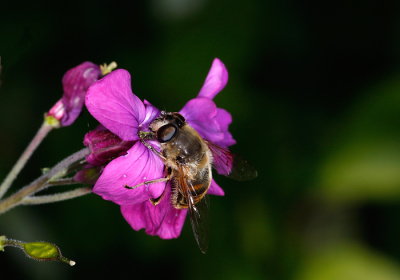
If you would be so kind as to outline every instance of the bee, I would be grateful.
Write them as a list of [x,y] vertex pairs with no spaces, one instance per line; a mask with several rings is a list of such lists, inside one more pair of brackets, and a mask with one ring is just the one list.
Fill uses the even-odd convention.
[[[192,227],[197,244],[202,252],[206,253],[208,247],[209,237],[209,200],[207,192],[211,185],[212,173],[212,166],[216,169],[218,173],[237,180],[247,180],[254,179],[257,175],[257,171],[243,158],[231,152],[227,148],[222,147],[202,138],[196,130],[188,124],[183,116],[178,113],[169,113],[162,111],[160,115],[149,126],[150,132],[140,132],[139,136],[141,141],[144,145],[155,153],[163,160],[165,167],[165,177],[151,181],[147,181],[133,187],[124,186],[130,190],[144,184],[148,184],[166,181],[170,181],[172,194],[170,198],[172,205],[177,209],[188,209]],[[160,143],[161,148],[161,152],[159,152],[146,142],[146,140],[155,140]],[[156,206],[163,195],[158,198],[150,201]]]

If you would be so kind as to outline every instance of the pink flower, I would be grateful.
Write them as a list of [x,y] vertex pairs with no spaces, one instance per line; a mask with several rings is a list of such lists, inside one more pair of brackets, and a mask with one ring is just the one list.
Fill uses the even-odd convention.
[[85,100],[85,96],[88,89],[92,84],[102,77],[102,73],[99,66],[90,62],[83,62],[83,63],[67,71],[62,79],[64,93],[62,98],[51,108],[47,116],[52,116],[61,122],[61,126],[69,126],[74,122],[81,112]]
[[[169,199],[171,190],[168,183],[163,182],[140,186],[132,190],[124,188],[124,186],[134,186],[146,181],[163,178],[164,163],[158,156],[139,141],[138,132],[143,131],[149,131],[149,125],[161,112],[147,101],[141,102],[139,98],[132,93],[130,75],[125,69],[116,70],[94,84],[89,88],[86,98],[86,105],[90,113],[105,127],[124,141],[136,141],[126,154],[111,161],[106,167],[94,187],[93,191],[105,199],[121,205],[121,211],[124,217],[134,230],[145,228],[147,234],[159,236],[164,239],[174,238],[178,237],[183,226],[187,211],[186,209],[180,210],[174,208]],[[228,77],[227,71],[224,65],[219,59],[215,59],[204,84],[197,98],[190,100],[180,112],[189,124],[197,130],[202,137],[225,147],[236,143],[228,131],[228,127],[232,120],[230,114],[223,109],[217,108],[212,99],[226,85]],[[208,194],[224,195],[223,191],[213,179]],[[154,207],[149,200],[159,198],[164,192],[164,198]],[[160,152],[160,147],[158,141],[147,141],[151,146]]]

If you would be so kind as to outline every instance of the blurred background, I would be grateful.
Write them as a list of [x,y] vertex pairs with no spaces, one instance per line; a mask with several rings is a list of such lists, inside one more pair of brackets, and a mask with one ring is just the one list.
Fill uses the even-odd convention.
[[[132,89],[137,96],[169,111],[179,111],[186,102],[196,96],[202,85],[214,58],[219,57],[230,72],[228,85],[214,100],[218,106],[227,109],[234,117],[230,129],[238,143],[230,149],[249,160],[258,170],[258,179],[247,182],[237,182],[215,174],[215,179],[225,191],[225,197],[211,197],[210,246],[205,256],[198,249],[188,219],[178,239],[164,240],[132,230],[120,213],[120,207],[93,194],[69,201],[39,206],[20,206],[0,216],[0,235],[25,241],[43,240],[57,244],[65,256],[77,262],[75,268],[59,263],[36,262],[27,258],[20,250],[8,247],[0,255],[1,279],[52,279],[130,279],[171,277],[178,279],[289,279],[297,280],[372,279],[400,279],[400,3],[396,1],[257,1],[163,0],[122,2],[98,1],[92,3],[72,0],[65,3],[55,2],[8,1],[1,4],[0,31],[0,53],[2,66],[0,94],[0,179],[6,176],[43,121],[43,116],[62,95],[61,78],[67,70],[85,61],[101,64],[115,61],[132,74]],[[8,193],[14,192],[40,175],[40,168],[53,166],[62,159],[82,148],[83,135],[97,125],[86,109],[72,126],[52,131],[39,147]]]

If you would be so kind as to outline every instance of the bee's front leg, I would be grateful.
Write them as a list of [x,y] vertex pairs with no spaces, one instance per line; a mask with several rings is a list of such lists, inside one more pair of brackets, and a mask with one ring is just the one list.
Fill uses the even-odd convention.
[[153,134],[150,132],[140,131],[138,134],[139,137],[142,144],[143,144],[149,149],[159,156],[165,163],[166,159],[166,158],[149,144],[144,140],[154,140]]
[[166,158],[160,153],[149,144],[143,139],[141,138],[140,140],[145,146],[156,154],[165,162],[166,160]]
[[140,186],[144,185],[148,186],[147,185],[160,182],[165,182],[169,180],[168,176],[167,178],[162,178],[153,180],[145,181],[141,183],[134,186],[129,186],[127,185],[123,186],[127,189],[134,189]]

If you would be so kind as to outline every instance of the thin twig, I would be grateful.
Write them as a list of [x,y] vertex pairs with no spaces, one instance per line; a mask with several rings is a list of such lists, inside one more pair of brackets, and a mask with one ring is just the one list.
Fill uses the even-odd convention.
[[80,182],[75,181],[73,177],[69,178],[53,180],[48,182],[48,186],[54,186],[63,185],[67,185],[80,184]]
[[45,137],[52,129],[53,127],[44,122],[39,130],[26,149],[16,163],[12,169],[3,182],[0,187],[0,199],[4,195],[9,188],[13,182],[32,154]]
[[82,187],[84,188],[79,188],[74,190],[61,193],[54,194],[52,195],[36,196],[26,197],[22,200],[20,204],[25,205],[31,205],[49,203],[61,201],[78,197],[92,192],[93,187]]
[[59,163],[48,172],[44,174],[33,182],[27,186],[23,188],[11,196],[1,201],[0,202],[0,214],[16,206],[21,202],[23,198],[31,195],[39,191],[48,186],[47,182],[52,180],[56,180],[63,177],[63,176],[67,175],[69,166],[79,160],[86,156],[90,152],[89,148],[85,148],[68,157]]

